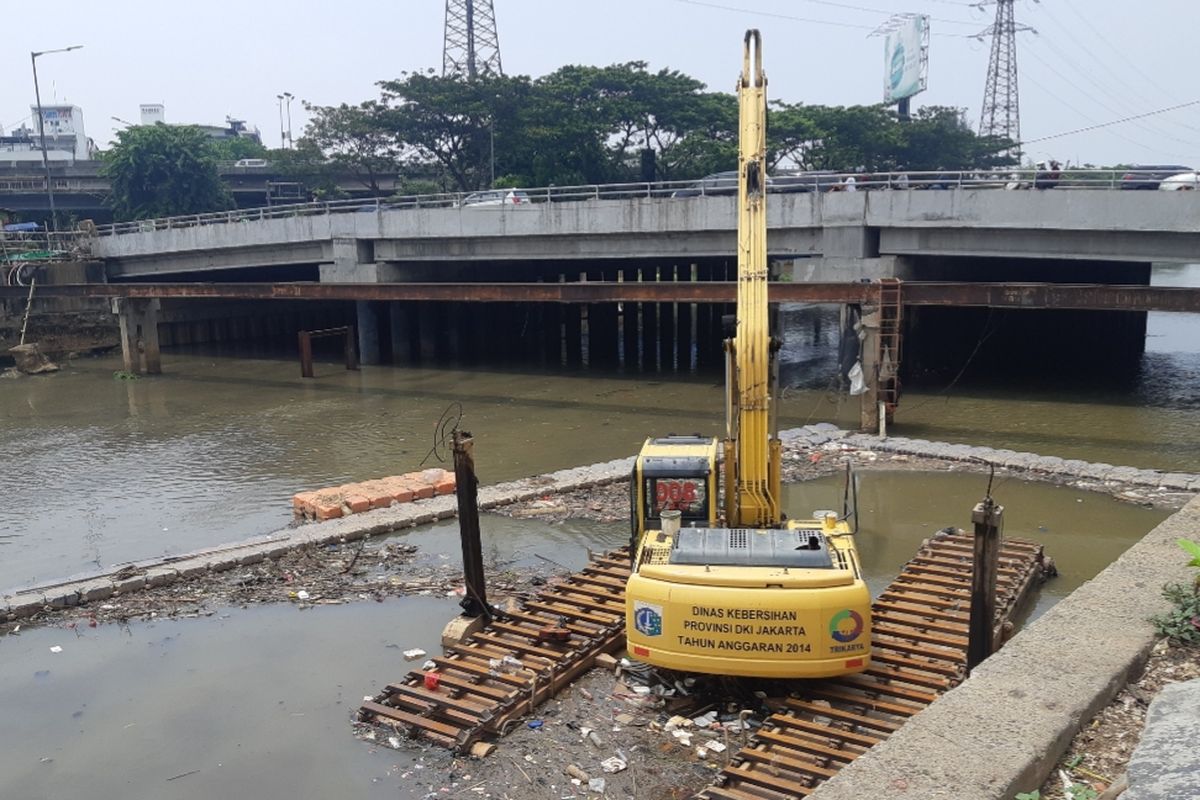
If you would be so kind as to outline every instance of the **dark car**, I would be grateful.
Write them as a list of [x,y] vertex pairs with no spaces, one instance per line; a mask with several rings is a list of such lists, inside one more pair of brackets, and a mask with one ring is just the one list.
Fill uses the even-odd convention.
[[1191,167],[1179,165],[1133,165],[1123,174],[1119,185],[1121,189],[1142,190],[1156,190],[1161,182],[1166,178],[1179,174],[1194,171]]
[[819,192],[830,191],[841,184],[841,180],[836,173],[829,171],[810,171],[798,173],[777,175],[770,178],[769,191],[785,193],[802,192]]
[[674,191],[671,196],[676,198],[691,197],[705,195],[732,195],[737,193],[739,173],[735,170],[708,175],[688,186]]

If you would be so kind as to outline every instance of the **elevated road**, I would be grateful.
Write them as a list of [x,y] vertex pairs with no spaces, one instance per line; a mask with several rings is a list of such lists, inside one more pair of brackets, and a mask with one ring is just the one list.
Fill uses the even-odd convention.
[[[414,279],[407,267],[518,262],[570,269],[570,264],[590,261],[675,263],[732,256],[736,224],[733,198],[654,196],[486,206],[310,206],[144,222],[101,231],[91,246],[114,280],[248,268],[318,266],[322,282],[384,282]],[[773,195],[769,208],[770,255],[774,260],[823,257],[821,271],[805,276],[816,281],[882,276],[958,279],[910,270],[928,259],[956,258],[1052,261],[1098,261],[1132,264],[1194,261],[1200,253],[1200,193],[1098,190],[1014,191],[970,187],[940,191],[886,190]]]

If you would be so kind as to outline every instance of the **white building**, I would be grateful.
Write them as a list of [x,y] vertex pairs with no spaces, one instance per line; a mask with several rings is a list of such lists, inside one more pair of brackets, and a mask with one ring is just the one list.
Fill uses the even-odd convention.
[[[96,148],[93,142],[86,136],[82,111],[79,107],[71,105],[42,105],[42,111],[47,157],[49,162],[73,164],[77,161],[87,161],[95,157]],[[38,110],[35,104],[31,109],[31,115],[35,121],[31,125],[19,127],[6,136],[0,136],[0,163],[11,162],[41,161],[41,143],[36,122]]]

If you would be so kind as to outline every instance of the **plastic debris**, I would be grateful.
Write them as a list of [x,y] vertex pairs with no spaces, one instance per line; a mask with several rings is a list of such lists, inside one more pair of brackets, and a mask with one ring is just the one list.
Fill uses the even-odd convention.
[[694,718],[691,720],[697,727],[706,728],[713,724],[717,719],[717,712],[713,710],[705,714]]
[[440,683],[440,675],[436,672],[427,672],[424,676],[424,685],[427,690],[436,691]]
[[543,727],[544,722],[539,719],[534,719],[536,720],[531,720],[526,724],[529,729],[535,730]]
[[705,747],[707,750],[718,753],[725,751],[727,748],[725,744],[716,740],[714,740],[707,743]]
[[300,600],[307,600],[310,598],[310,594],[305,590],[300,590],[296,593],[296,597]]
[[50,652],[55,653],[59,653],[63,652],[63,647],[56,645],[50,647]]
[[590,779],[587,773],[575,764],[569,764],[565,769],[566,774],[573,778],[582,782]]
[[591,792],[601,794],[605,792],[606,782],[604,778],[593,778],[588,781],[588,787]]
[[605,773],[617,773],[623,771],[627,768],[627,763],[620,758],[613,756],[601,762],[601,767]]
[[603,742],[600,736],[594,730],[588,732],[587,736],[591,743],[598,747],[603,746]]
[[388,738],[388,745],[394,749],[400,749],[401,745],[400,739],[394,736]]
[[404,658],[408,661],[412,661],[426,656],[428,654],[425,650],[418,648],[415,648],[403,651]]

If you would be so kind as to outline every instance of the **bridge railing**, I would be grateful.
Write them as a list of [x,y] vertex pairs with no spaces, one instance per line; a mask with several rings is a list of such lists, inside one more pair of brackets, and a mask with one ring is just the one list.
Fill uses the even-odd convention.
[[[394,196],[384,198],[339,200],[291,204],[115,223],[94,228],[95,235],[106,236],[265,220],[349,213],[379,213],[392,210],[454,208],[466,213],[489,208],[519,208],[527,204],[598,200],[657,198],[681,198],[736,195],[736,183],[730,176],[697,180],[556,186]],[[976,189],[1017,190],[1032,189],[1077,190],[1158,187],[1158,178],[1130,179],[1130,170],[1069,169],[1056,172],[1033,169],[1004,169],[994,170],[874,172],[809,172],[771,176],[768,191],[779,194],[812,192],[889,190],[894,191]]]

